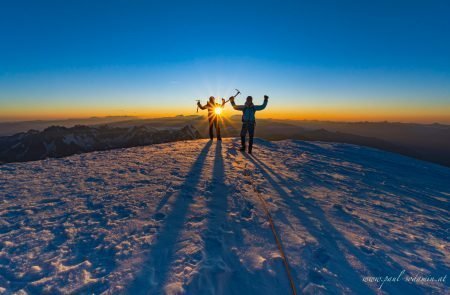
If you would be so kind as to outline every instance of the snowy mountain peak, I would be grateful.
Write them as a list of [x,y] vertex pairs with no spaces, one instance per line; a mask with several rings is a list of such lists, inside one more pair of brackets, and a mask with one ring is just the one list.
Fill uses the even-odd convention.
[[[223,143],[203,140],[188,141],[89,153],[26,163],[0,165],[0,292],[53,293],[202,294],[290,294],[289,282],[265,213],[257,194],[264,198],[287,256],[295,285],[299,294],[372,294],[376,293],[405,294],[448,293],[449,282],[406,282],[406,277],[417,275],[438,277],[448,274],[450,250],[448,242],[450,183],[450,169],[390,153],[346,144],[294,141],[269,142],[257,140],[253,157],[239,152],[237,139],[224,139]],[[376,279],[384,276],[400,277],[399,281],[381,282]],[[65,137],[68,142],[81,141],[73,132]]]
[[182,128],[175,128],[170,130],[153,128],[148,126],[135,126],[128,128],[111,127],[107,125],[96,127],[79,125],[69,128],[57,126],[52,126],[47,128],[41,132],[31,130],[25,133],[20,133],[12,136],[0,137],[0,162],[16,162],[37,160],[44,159],[48,157],[61,157],[79,153],[137,146],[159,143],[200,138],[200,134],[193,126],[189,125]]

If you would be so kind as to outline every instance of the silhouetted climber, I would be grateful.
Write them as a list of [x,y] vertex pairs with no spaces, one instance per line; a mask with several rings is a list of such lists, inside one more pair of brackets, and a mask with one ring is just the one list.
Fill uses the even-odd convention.
[[220,112],[223,106],[224,106],[226,102],[222,97],[222,104],[215,103],[215,99],[212,95],[206,105],[202,106],[199,100],[196,105],[201,109],[203,110],[207,109],[208,110],[209,132],[209,136],[212,141],[214,137],[213,128],[213,124],[216,130],[216,135],[218,140],[221,140],[221,138],[219,120]]
[[231,104],[235,110],[239,110],[243,112],[242,119],[242,127],[240,137],[241,135],[241,142],[242,146],[240,150],[245,151],[246,149],[245,138],[248,131],[249,137],[249,144],[248,151],[251,155],[252,151],[253,140],[255,128],[255,112],[265,109],[267,105],[269,97],[266,94],[264,97],[264,102],[262,105],[256,106],[253,103],[252,95],[247,97],[245,105],[236,105],[234,101],[234,97],[230,97]]

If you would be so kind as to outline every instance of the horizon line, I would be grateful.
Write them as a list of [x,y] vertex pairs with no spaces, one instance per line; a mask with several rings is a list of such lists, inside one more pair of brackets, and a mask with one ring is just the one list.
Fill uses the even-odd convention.
[[[66,117],[60,118],[56,117],[47,119],[41,118],[32,118],[28,119],[22,118],[6,120],[0,119],[0,124],[34,122],[42,122],[63,121],[80,120],[118,118],[129,118],[141,120],[163,119],[181,117],[206,117],[206,115],[192,114],[180,114],[176,115],[149,116],[127,115],[115,115],[95,116]],[[340,120],[336,119],[317,119],[295,118],[270,118],[263,117],[258,120],[269,120],[292,121],[301,121],[339,123],[393,123],[408,124],[431,125],[443,125],[450,126],[450,122],[436,121],[423,122],[417,121],[387,120],[389,119],[371,120],[349,120],[344,119]],[[237,117],[242,116],[239,114],[223,116],[227,118]]]

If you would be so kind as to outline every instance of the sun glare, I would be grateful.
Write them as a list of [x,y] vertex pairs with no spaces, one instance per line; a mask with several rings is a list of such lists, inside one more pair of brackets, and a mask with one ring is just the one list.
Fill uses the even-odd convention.
[[216,107],[214,110],[215,114],[219,116],[221,115],[222,111],[222,107]]

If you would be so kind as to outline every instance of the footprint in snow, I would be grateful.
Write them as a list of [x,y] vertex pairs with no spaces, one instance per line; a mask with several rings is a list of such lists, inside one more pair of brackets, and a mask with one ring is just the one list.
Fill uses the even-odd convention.
[[134,188],[134,186],[132,185],[123,185],[119,186],[119,189],[122,190],[130,190]]
[[137,182],[138,184],[147,185],[153,183],[149,180],[144,180],[146,179],[142,180],[138,180]]
[[153,218],[154,220],[159,221],[163,220],[166,216],[164,213],[159,212],[157,213],[153,216]]
[[104,205],[100,202],[94,202],[90,199],[86,201],[86,207],[90,210],[95,210],[93,211],[104,208]]
[[253,172],[251,169],[245,168],[243,172],[244,176],[252,176]]
[[14,172],[17,169],[13,166],[3,165],[4,166],[0,166],[0,171]]
[[320,273],[316,270],[313,269],[309,271],[308,276],[309,281],[310,281],[317,284],[321,283],[325,281],[325,279],[322,275],[321,273]]
[[331,258],[328,254],[326,250],[323,248],[319,248],[315,250],[313,254],[314,260],[315,260],[321,264],[322,266],[326,264],[330,259]]
[[11,194],[6,194],[5,197],[5,199],[11,200],[16,198],[16,196]]
[[245,206],[241,212],[241,217],[246,220],[248,220],[252,218],[254,206],[250,203],[248,202],[246,202]]
[[189,221],[191,222],[195,222],[197,223],[202,221],[206,218],[203,216],[194,216],[190,218]]
[[115,205],[117,206],[113,206],[113,208],[115,211],[115,212],[119,218],[132,217],[133,215],[133,211],[129,209],[124,206],[120,205]]
[[360,245],[360,247],[359,248],[365,253],[369,255],[371,255],[375,253],[375,243],[374,241],[369,239],[365,239],[364,244],[365,245]]
[[99,178],[91,177],[87,177],[89,178],[85,179],[85,182],[95,183],[99,184],[103,184],[105,183],[103,179]]
[[43,199],[38,202],[40,204],[48,204],[52,203],[59,204],[64,202],[60,199],[56,198],[49,198],[47,199]]

